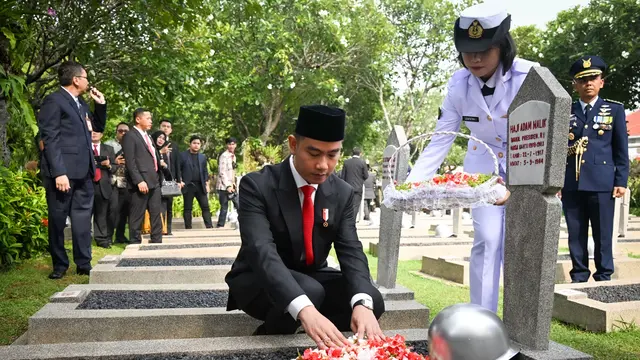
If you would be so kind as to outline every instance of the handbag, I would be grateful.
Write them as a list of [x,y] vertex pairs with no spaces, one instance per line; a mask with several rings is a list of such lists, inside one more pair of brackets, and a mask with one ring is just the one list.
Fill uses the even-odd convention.
[[142,234],[150,234],[151,232],[151,226],[150,215],[148,210],[146,210],[145,213],[141,231]]
[[161,195],[164,197],[173,197],[182,195],[181,189],[180,188],[177,182],[172,180],[173,181],[163,181],[161,188]]

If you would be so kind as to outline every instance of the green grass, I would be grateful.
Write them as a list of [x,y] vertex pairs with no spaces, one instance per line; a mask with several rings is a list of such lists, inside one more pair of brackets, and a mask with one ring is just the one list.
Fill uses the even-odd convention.
[[559,253],[567,253],[569,252],[569,248],[567,247],[560,247],[558,250]]
[[[591,355],[597,360],[635,360],[640,359],[640,330],[636,327],[631,326],[626,328],[621,326],[624,330],[611,333],[592,333],[581,330],[576,327],[552,320],[550,339]],[[400,261],[398,269],[398,283],[414,291],[416,300],[429,308],[431,320],[444,308],[457,303],[469,302],[469,288],[448,284],[443,281],[428,279],[411,273],[421,269],[421,261]],[[377,273],[377,258],[368,255],[369,264],[374,280]],[[502,294],[499,300],[498,316],[502,316]]]
[[[71,244],[67,242],[66,246],[71,264],[66,276],[60,280],[49,280],[48,276],[52,269],[51,259],[48,254],[40,257],[28,260],[5,272],[0,272],[0,345],[9,345],[25,332],[28,327],[28,318],[34,314],[47,303],[50,296],[62,290],[71,284],[87,284],[89,279],[87,276],[80,276],[75,274],[75,266],[72,259]],[[115,244],[110,250],[94,246],[93,251],[92,262],[93,266],[103,257],[107,255],[120,254],[126,246],[122,244]]]
[[629,253],[628,256],[632,258],[635,258],[640,259],[640,254]]

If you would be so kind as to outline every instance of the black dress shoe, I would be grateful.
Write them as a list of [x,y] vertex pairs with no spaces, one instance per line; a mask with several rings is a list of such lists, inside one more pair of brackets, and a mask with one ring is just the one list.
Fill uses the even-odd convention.
[[55,280],[63,278],[66,272],[66,270],[64,271],[54,270],[53,272],[49,274],[48,278],[50,279],[54,279]]
[[90,274],[91,269],[86,269],[78,268],[77,270],[77,274],[80,275],[84,275],[89,276]]
[[111,245],[109,244],[97,244],[97,246],[102,248],[109,249],[111,248]]
[[262,324],[253,332],[252,336],[267,335],[266,328],[264,324]]

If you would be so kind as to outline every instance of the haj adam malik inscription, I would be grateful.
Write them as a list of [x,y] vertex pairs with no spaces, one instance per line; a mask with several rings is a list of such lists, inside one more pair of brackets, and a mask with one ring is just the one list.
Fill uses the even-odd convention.
[[550,112],[550,104],[540,101],[529,101],[516,108],[511,114],[509,120],[509,137],[508,176],[510,185],[543,185],[543,180],[545,167],[546,151],[546,142],[548,131],[548,120]]

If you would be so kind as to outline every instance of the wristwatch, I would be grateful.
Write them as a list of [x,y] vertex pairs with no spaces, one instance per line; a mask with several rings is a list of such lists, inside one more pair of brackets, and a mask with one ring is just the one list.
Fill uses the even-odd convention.
[[362,299],[354,303],[354,308],[359,305],[361,305],[372,311],[374,310],[372,301],[368,299]]

